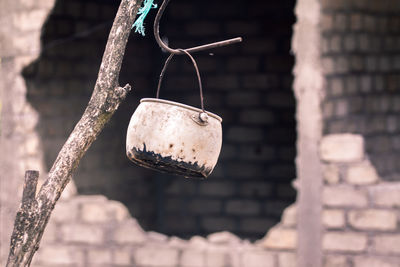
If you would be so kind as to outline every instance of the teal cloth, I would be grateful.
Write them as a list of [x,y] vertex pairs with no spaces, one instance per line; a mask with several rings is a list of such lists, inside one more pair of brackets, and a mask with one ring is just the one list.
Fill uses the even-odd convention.
[[154,4],[153,1],[155,0],[145,0],[143,6],[139,9],[138,14],[139,15],[140,15],[132,26],[132,28],[135,28],[135,32],[137,32],[141,34],[142,36],[146,36],[145,35],[144,21],[151,8],[157,8],[157,4]]

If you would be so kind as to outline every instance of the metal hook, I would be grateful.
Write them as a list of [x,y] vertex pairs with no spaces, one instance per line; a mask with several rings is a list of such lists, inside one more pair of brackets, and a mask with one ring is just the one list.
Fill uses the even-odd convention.
[[203,45],[185,49],[173,49],[167,46],[161,39],[159,33],[159,26],[160,20],[164,12],[166,7],[169,2],[169,0],[164,0],[160,7],[155,19],[153,29],[155,38],[159,46],[172,54],[176,54],[180,55],[185,54],[184,50],[185,51],[192,53],[209,49],[220,47],[237,43],[242,41],[242,38],[240,37],[235,38]]

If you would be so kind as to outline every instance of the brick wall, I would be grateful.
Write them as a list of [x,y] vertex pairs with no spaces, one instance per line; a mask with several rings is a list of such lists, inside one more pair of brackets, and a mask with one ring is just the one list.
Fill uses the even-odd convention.
[[364,1],[323,1],[323,14],[321,22],[323,40],[322,47],[323,62],[326,79],[326,98],[323,105],[325,133],[342,133],[349,132],[362,134],[365,138],[367,152],[382,178],[386,180],[399,180],[400,167],[397,163],[399,159],[399,146],[400,118],[398,114],[400,107],[400,97],[399,93],[400,83],[400,5],[398,1],[379,1],[379,3]]
[[[244,1],[234,3],[223,1],[194,1],[190,3],[176,0],[170,4],[161,25],[161,35],[167,35],[172,47],[185,47],[242,35],[245,43],[213,51],[213,57],[207,53],[195,55],[203,78],[206,109],[222,116],[224,137],[220,161],[208,181],[198,181],[160,174],[134,166],[125,156],[125,134],[129,119],[141,97],[153,97],[158,76],[166,56],[159,49],[153,39],[151,26],[155,11],[151,12],[147,22],[147,36],[132,35],[127,50],[120,79],[121,83],[133,83],[133,91],[83,160],[75,179],[78,191],[83,194],[104,194],[110,198],[122,201],[127,205],[131,213],[146,230],[154,230],[186,237],[196,234],[207,234],[215,231],[228,230],[245,237],[260,238],[268,228],[277,223],[284,208],[295,200],[295,192],[290,183],[296,175],[294,168],[295,143],[294,101],[291,89],[293,58],[289,53],[292,30],[294,1],[288,0],[272,4],[256,1],[250,5]],[[28,99],[40,114],[39,131],[41,136],[47,164],[51,164],[62,144],[82,112],[90,96],[110,25],[117,7],[115,1],[58,1],[46,25],[42,36],[43,50],[41,58],[24,71],[28,87]],[[170,65],[160,97],[199,106],[198,88],[193,68],[187,58],[175,58]]]
[[399,246],[400,242],[399,214],[400,200],[400,182],[388,182],[380,178],[375,168],[368,159],[364,147],[364,140],[362,136],[351,134],[335,134],[325,136],[322,140],[320,149],[321,157],[324,162],[324,178],[322,222],[324,227],[324,232],[322,242],[322,247],[324,254],[324,267],[338,266],[345,267],[383,266],[394,267],[399,266],[400,254]]
[[396,248],[400,242],[399,231],[399,206],[398,197],[399,193],[398,140],[399,129],[398,103],[400,83],[399,50],[400,33],[398,25],[400,21],[400,3],[396,1],[354,1],[322,1],[322,12],[321,23],[322,43],[321,50],[326,84],[325,97],[322,103],[324,133],[326,134],[320,144],[320,153],[324,166],[322,201],[322,223],[324,228],[322,237],[323,263],[324,267],[341,266],[345,267],[384,266],[392,267],[399,266],[400,254]]
[[24,79],[21,74],[23,68],[38,56],[40,49],[40,33],[39,29],[43,24],[49,11],[53,4],[53,0],[35,1],[13,1],[5,0],[0,2],[0,110],[0,169],[2,173],[0,177],[0,265],[4,266],[8,253],[8,248],[16,210],[21,196],[24,173],[26,169],[35,168],[43,172],[42,158],[43,154],[38,148],[40,144],[40,136],[34,131],[39,115],[26,100],[26,88]]
[[268,236],[254,244],[247,240],[243,240],[228,232],[220,232],[211,234],[206,237],[194,236],[189,240],[184,240],[177,237],[169,237],[163,234],[155,232],[145,232],[136,220],[130,216],[128,210],[122,203],[107,199],[103,196],[95,195],[91,196],[74,196],[68,199],[64,198],[58,202],[42,240],[40,248],[34,258],[31,266],[40,267],[53,266],[96,267],[100,266],[115,267],[129,266],[146,267],[222,267],[226,266],[239,267],[296,267],[296,256],[294,250],[297,241],[295,233],[296,219],[295,207],[293,206],[286,210],[281,224],[273,229]]

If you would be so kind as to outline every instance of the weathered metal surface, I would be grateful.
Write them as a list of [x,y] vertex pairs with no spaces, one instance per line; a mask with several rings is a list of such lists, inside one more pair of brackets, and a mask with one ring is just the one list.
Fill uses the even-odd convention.
[[140,100],[142,101],[132,116],[131,120],[128,127],[127,138],[127,156],[134,162],[141,166],[160,171],[190,177],[205,178],[209,176],[216,164],[218,159],[222,144],[222,130],[221,123],[222,119],[217,115],[207,112],[208,120],[206,124],[201,124],[197,123],[193,120],[193,116],[198,116],[203,110],[182,104],[170,101],[150,98]]

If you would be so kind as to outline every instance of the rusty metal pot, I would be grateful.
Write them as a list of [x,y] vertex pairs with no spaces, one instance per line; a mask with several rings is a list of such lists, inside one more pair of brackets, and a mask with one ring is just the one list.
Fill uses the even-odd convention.
[[159,99],[159,91],[161,82],[166,68],[173,55],[168,58],[161,74],[157,92],[157,98],[145,98],[141,100],[139,105],[132,116],[128,127],[126,148],[128,158],[137,164],[144,167],[164,172],[182,175],[186,177],[190,177],[205,178],[209,176],[216,164],[218,159],[222,144],[222,129],[221,125],[222,119],[218,116],[204,110],[201,81],[197,66],[191,55],[185,52],[191,58],[196,70],[198,77],[200,89],[201,109],[171,101]]

